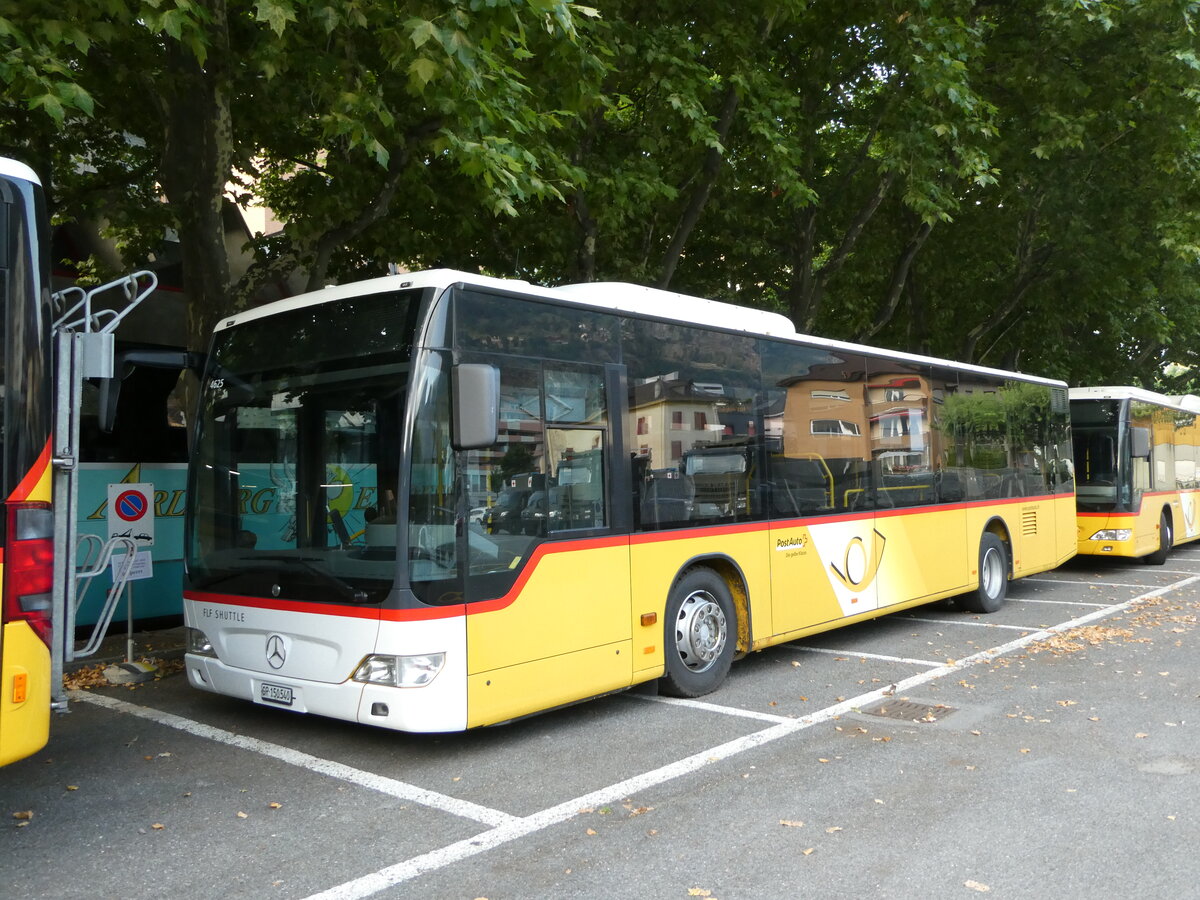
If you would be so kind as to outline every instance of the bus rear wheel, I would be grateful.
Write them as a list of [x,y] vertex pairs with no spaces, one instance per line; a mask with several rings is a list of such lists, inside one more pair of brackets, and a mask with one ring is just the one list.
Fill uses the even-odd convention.
[[1006,597],[1008,576],[1008,554],[1004,543],[994,534],[986,531],[981,538],[978,563],[979,585],[976,591],[963,595],[960,599],[960,605],[967,611],[977,613],[991,613],[997,611],[1003,604]]
[[665,673],[660,683],[661,692],[670,696],[690,698],[710,693],[722,683],[729,670],[735,650],[737,627],[736,613],[728,586],[718,574],[708,568],[697,568],[686,573],[676,584],[669,595],[664,626]]
[[1164,511],[1160,521],[1160,545],[1159,549],[1143,558],[1145,564],[1154,565],[1164,565],[1173,543],[1173,531],[1170,516]]

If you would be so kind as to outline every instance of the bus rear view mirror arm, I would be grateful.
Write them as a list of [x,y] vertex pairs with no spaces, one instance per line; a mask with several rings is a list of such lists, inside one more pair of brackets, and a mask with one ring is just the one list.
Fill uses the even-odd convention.
[[485,364],[460,364],[452,368],[453,414],[453,445],[458,450],[480,449],[491,446],[497,441],[500,391],[499,371],[496,367]]

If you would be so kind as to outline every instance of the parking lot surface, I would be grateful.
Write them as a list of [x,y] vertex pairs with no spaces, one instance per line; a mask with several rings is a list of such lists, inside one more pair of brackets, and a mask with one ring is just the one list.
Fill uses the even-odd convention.
[[9,897],[487,897],[919,897],[1085,897],[1099,891],[1129,897],[1187,896],[1200,877],[1198,787],[1200,548],[1184,547],[1161,568],[1117,560],[1077,560],[1057,571],[1011,583],[1007,606],[992,616],[971,615],[942,602],[754,654],[736,663],[723,688],[697,701],[669,700],[642,688],[495,728],[453,735],[405,735],[266,708],[192,690],[180,674],[145,685],[79,691],[42,754],[0,770],[0,806],[9,822],[0,838],[0,883]]

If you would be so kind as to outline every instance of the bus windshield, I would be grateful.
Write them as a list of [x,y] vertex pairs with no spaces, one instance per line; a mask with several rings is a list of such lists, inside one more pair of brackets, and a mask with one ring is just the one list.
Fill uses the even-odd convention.
[[394,585],[396,516],[402,408],[408,382],[414,327],[422,292],[411,290],[333,301],[254,320],[217,332],[204,381],[190,486],[193,498],[186,549],[188,578],[192,588],[225,593],[344,603],[379,602]]
[[1129,452],[1119,439],[1121,431],[1121,402],[1109,400],[1071,400],[1071,409],[1076,476],[1077,504],[1079,508],[1092,511],[1111,511],[1127,507],[1130,501],[1127,475],[1122,475],[1129,463],[1122,463],[1122,452]]

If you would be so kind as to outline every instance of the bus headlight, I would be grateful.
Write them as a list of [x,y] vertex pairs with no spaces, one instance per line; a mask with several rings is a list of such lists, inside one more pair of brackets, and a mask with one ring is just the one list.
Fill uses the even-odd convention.
[[216,654],[213,646],[203,631],[199,629],[191,627],[185,628],[186,647],[186,651],[192,654],[216,658]]
[[1095,541],[1111,541],[1115,542],[1128,541],[1131,537],[1132,533],[1132,529],[1112,529],[1108,530],[1102,530],[1097,532],[1091,536],[1090,540]]
[[366,657],[354,673],[352,681],[398,687],[420,687],[429,684],[443,668],[445,660],[445,653],[406,656],[398,656],[377,654]]

